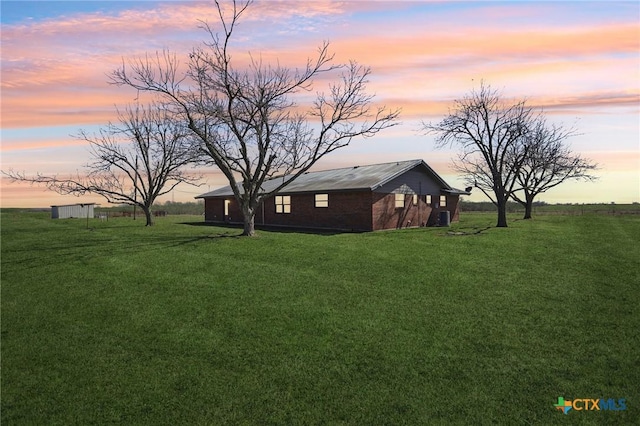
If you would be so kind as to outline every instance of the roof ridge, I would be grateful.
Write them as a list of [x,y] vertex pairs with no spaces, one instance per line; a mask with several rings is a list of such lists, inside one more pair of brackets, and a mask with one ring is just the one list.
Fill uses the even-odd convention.
[[[413,159],[411,160],[407,160],[391,161],[380,163],[350,166],[319,170],[307,171],[302,174],[304,175],[313,173],[317,173],[333,171],[352,169],[355,169],[363,167],[374,167],[391,164],[395,164],[399,165],[401,163],[414,163],[418,164],[424,161],[421,159]],[[291,176],[289,175],[277,175],[266,180],[269,180],[282,178],[285,176]]]

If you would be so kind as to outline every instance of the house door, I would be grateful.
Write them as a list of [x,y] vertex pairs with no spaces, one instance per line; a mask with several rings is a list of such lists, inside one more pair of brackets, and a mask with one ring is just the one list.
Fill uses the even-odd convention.
[[227,199],[225,199],[224,202],[224,219],[225,221],[229,220],[229,206],[231,201]]

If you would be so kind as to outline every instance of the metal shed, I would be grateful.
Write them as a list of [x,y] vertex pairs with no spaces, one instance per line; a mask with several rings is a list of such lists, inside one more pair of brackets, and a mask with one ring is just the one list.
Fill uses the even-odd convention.
[[94,217],[94,207],[97,203],[78,203],[78,204],[51,206],[51,218],[54,219],[77,218],[81,218]]

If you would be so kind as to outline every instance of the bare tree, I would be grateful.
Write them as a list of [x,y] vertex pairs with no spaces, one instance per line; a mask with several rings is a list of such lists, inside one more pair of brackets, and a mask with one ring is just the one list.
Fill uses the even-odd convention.
[[570,149],[566,146],[565,141],[576,134],[574,129],[567,129],[560,125],[548,125],[543,117],[539,116],[532,125],[526,137],[527,154],[521,164],[516,179],[516,188],[511,194],[511,198],[525,207],[524,219],[530,219],[532,215],[532,208],[535,197],[568,180],[579,180],[592,181],[597,178],[589,172],[596,169],[597,165],[577,154],[572,153]]
[[137,105],[118,112],[119,125],[110,123],[96,134],[89,134],[81,130],[77,137],[89,142],[91,162],[85,166],[87,173],[83,175],[79,174],[74,178],[61,178],[40,174],[29,176],[23,173],[11,171],[3,173],[13,180],[45,185],[49,189],[64,195],[74,195],[78,196],[88,193],[98,194],[106,199],[109,203],[126,204],[140,207],[146,216],[146,226],[153,225],[151,207],[158,197],[168,193],[180,183],[196,184],[198,177],[185,173],[184,167],[193,162],[194,157],[187,129],[172,116],[162,105],[154,104],[147,108]]
[[522,162],[526,156],[527,148],[522,142],[529,128],[533,115],[532,109],[525,105],[525,101],[510,103],[503,99],[500,93],[482,82],[480,88],[472,91],[461,99],[455,101],[455,106],[444,119],[436,124],[422,122],[424,132],[436,134],[436,147],[455,145],[462,150],[454,164],[454,169],[463,175],[466,183],[481,190],[496,206],[498,210],[497,227],[507,227],[506,205],[513,191]]
[[[238,68],[231,63],[230,43],[239,19],[252,2],[246,1],[239,5],[235,0],[229,17],[220,3],[215,1],[222,31],[216,34],[208,24],[202,24],[209,40],[194,49],[189,56],[187,73],[181,74],[176,56],[166,52],[129,62],[112,73],[112,83],[126,85],[138,90],[158,93],[182,115],[188,127],[200,142],[200,151],[221,170],[228,180],[244,215],[244,235],[254,235],[254,216],[264,199],[279,191],[310,168],[325,155],[348,145],[354,137],[369,137],[394,124],[399,112],[372,106],[373,97],[365,92],[370,69],[352,62],[347,65],[334,65],[326,42],[319,48],[316,56],[299,69],[268,65],[252,56],[248,67]],[[322,74],[342,71],[340,81],[330,85],[329,93],[319,93],[307,111],[292,98],[297,94],[311,91],[315,79]],[[261,188],[264,181],[277,175],[282,175],[281,185],[269,192]]]

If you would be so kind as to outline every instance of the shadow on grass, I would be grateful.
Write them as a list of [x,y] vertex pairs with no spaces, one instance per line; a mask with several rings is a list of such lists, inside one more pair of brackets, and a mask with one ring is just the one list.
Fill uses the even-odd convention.
[[454,230],[447,231],[446,236],[469,236],[478,235],[488,230],[493,228],[493,226],[486,226],[488,227],[481,228],[475,227],[470,231],[465,231],[461,230],[453,231]]
[[[3,250],[2,267],[4,271],[31,270],[36,270],[46,266],[68,263],[88,263],[96,259],[109,257],[126,253],[152,253],[157,250],[186,246],[192,244],[229,238],[241,238],[240,234],[220,233],[208,235],[190,236],[178,236],[150,233],[145,235],[137,235],[127,240],[111,239],[103,241],[90,240],[82,241],[77,240],[45,241],[40,244],[33,245],[16,250],[9,249]],[[100,228],[101,231],[110,228]]]
[[[367,231],[347,230],[313,228],[295,227],[260,225],[255,225],[255,229],[265,231],[281,233],[297,233],[319,235],[326,236],[353,233],[362,233]],[[238,224],[227,224],[204,222],[181,222],[177,224],[198,227],[213,227],[231,229],[237,229],[242,230],[244,225]]]
[[[483,233],[491,229],[498,228],[494,225],[490,225],[482,226],[473,226],[461,227],[457,229],[447,231],[445,235],[448,236],[465,236],[478,235]],[[531,219],[516,218],[518,219],[510,219],[509,222],[510,224],[517,223],[523,221],[530,221]]]
[[229,224],[215,223],[200,221],[196,221],[198,222],[177,222],[178,225],[185,225],[197,227],[213,227],[224,228],[235,229],[239,229],[242,227],[239,225]]

